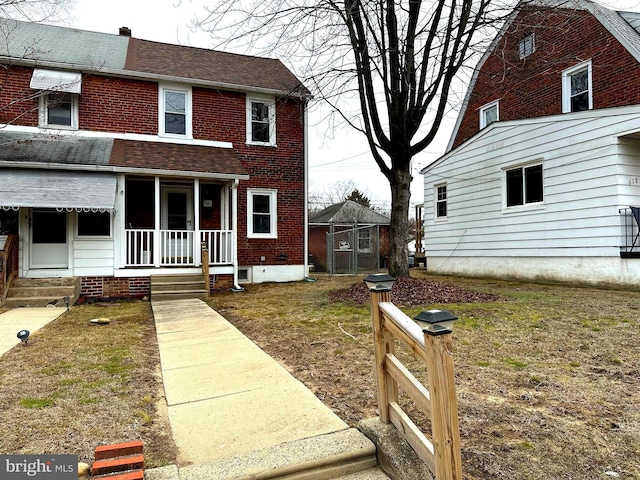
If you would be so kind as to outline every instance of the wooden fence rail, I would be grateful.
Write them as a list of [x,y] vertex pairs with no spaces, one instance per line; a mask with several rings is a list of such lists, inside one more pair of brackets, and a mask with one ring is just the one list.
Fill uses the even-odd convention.
[[11,282],[18,274],[19,251],[18,236],[16,235],[8,235],[4,246],[0,245],[0,301],[3,301],[6,297]]
[[[460,440],[452,351],[452,336],[450,331],[436,334],[423,329],[390,302],[390,290],[370,290],[371,299],[378,398],[380,420],[384,423],[394,425],[435,476],[436,480],[462,480]],[[407,345],[415,355],[423,361],[427,369],[428,389],[395,357],[395,340]],[[418,408],[430,417],[432,441],[421,431],[398,404],[398,391],[399,387],[410,397]]]

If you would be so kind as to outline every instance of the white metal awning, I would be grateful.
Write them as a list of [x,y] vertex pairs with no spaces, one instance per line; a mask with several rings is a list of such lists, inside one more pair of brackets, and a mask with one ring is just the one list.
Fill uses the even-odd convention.
[[52,70],[39,69],[35,68],[30,83],[30,88],[34,89],[52,91],[74,93],[79,94],[81,91],[81,73],[57,71]]
[[110,212],[114,210],[117,183],[115,174],[82,173],[78,172],[1,169],[0,174],[0,208],[17,210],[21,207],[36,208],[54,208],[58,210],[77,211]]

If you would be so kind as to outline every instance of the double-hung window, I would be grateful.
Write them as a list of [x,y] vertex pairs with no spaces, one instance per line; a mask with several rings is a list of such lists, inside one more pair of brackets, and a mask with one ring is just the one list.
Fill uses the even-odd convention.
[[247,236],[250,238],[277,238],[277,190],[247,190],[248,215]]
[[505,174],[506,207],[513,207],[534,204],[539,204],[543,202],[544,198],[543,170],[542,163],[537,163],[506,169]]
[[371,227],[360,227],[358,230],[358,251],[364,253],[368,253],[372,252],[372,236]]
[[160,86],[159,91],[159,131],[161,136],[170,136],[191,138],[191,92],[188,88]]
[[563,113],[574,112],[588,110],[593,108],[592,99],[592,71],[591,62],[587,61],[573,67],[562,72]]
[[481,129],[499,120],[499,101],[494,101],[480,108],[480,127]]
[[42,94],[40,98],[41,99],[39,121],[40,126],[44,128],[78,129],[78,95],[65,92],[48,92]]
[[275,101],[273,98],[253,97],[247,97],[247,143],[252,144],[272,146],[276,145],[275,116]]
[[445,219],[447,216],[447,184],[435,185],[435,213],[436,219]]

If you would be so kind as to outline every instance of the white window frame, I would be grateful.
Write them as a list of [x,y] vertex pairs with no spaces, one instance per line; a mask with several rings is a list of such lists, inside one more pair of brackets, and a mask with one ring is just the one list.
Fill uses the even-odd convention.
[[[276,117],[275,98],[267,96],[258,96],[252,95],[246,97],[246,132],[247,144],[267,146],[276,146]],[[268,108],[269,124],[269,140],[266,142],[254,141],[252,138],[252,103],[261,103],[266,104]]]
[[[158,91],[159,95],[158,122],[159,136],[177,138],[192,138],[192,91],[190,87],[179,86],[175,85],[159,85]],[[167,133],[165,130],[166,126],[165,125],[165,92],[173,92],[183,94],[185,95],[185,134]]]
[[[79,126],[79,97],[77,94],[64,92],[52,91],[42,91],[39,100],[39,127],[44,128],[66,130],[78,130]],[[49,123],[49,96],[66,94],[70,96],[71,104],[71,125],[61,125]]]
[[[277,190],[267,189],[247,189],[247,238],[269,238],[273,239],[277,238]],[[270,233],[257,233],[253,231],[253,196],[265,196],[269,197]]]
[[[489,103],[484,105],[485,106],[480,107],[480,127],[481,129],[486,127],[492,123],[499,121],[499,99]],[[496,120],[487,123],[486,113],[495,108],[496,114]]]
[[[447,220],[448,216],[448,183],[440,183],[435,185],[434,186],[434,219],[437,221],[443,221]],[[443,203],[444,202],[447,215],[441,216],[438,215],[438,208],[439,204]],[[445,188],[445,198],[440,200],[439,196],[439,189],[443,187]]]
[[571,78],[573,75],[586,69],[588,73],[588,96],[589,110],[593,109],[593,102],[592,93],[593,89],[592,74],[592,65],[591,60],[588,60],[563,71],[562,74],[562,105],[563,113],[571,113]]
[[[502,172],[502,197],[503,211],[506,212],[520,211],[524,209],[537,209],[544,208],[545,197],[546,199],[544,176],[544,163],[542,159],[538,159],[529,162],[511,165],[503,167]],[[542,201],[536,202],[526,202],[526,176],[524,171],[528,168],[540,165],[541,167],[542,179]],[[523,194],[522,204],[507,206],[507,192],[508,188],[507,181],[507,172],[518,169],[523,169]]]
[[518,48],[519,52],[519,58],[522,60],[533,54],[536,50],[535,33],[531,33],[520,40]]

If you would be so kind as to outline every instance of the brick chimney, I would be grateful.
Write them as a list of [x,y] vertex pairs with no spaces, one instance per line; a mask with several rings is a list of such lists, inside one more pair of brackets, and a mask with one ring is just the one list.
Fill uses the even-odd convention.
[[124,27],[120,27],[119,31],[119,35],[124,36],[131,37],[131,29],[127,27],[123,26]]

